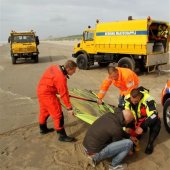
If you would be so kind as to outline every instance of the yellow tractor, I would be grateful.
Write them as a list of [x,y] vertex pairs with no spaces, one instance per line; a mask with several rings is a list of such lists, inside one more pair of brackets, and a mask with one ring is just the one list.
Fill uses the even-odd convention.
[[[169,23],[164,21],[160,21],[151,19],[151,17],[144,19],[130,19],[122,21],[108,22],[99,22],[97,19],[96,24],[94,29],[89,26],[86,30],[84,30],[81,42],[75,45],[72,56],[77,59],[77,64],[80,69],[86,70],[96,62],[101,66],[107,66],[108,64],[113,62],[118,64],[119,67],[127,67],[133,70],[137,69],[144,70],[148,69],[148,72],[152,70],[158,66],[163,64],[167,64],[169,59],[169,50],[168,35],[160,36],[159,28],[162,27],[168,28]],[[169,34],[169,30],[165,30],[166,34]]]
[[10,44],[11,52],[12,64],[16,64],[17,59],[22,58],[29,58],[33,60],[34,60],[35,63],[38,63],[39,59],[39,52],[37,47],[39,44],[39,40],[38,35],[37,37],[35,33],[32,29],[31,31],[25,32],[21,32],[11,31],[10,35],[8,39],[8,41]]

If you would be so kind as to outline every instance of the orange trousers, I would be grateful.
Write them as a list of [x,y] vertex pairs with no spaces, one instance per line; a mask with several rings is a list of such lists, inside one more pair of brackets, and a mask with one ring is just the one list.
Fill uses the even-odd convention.
[[64,118],[62,110],[60,101],[59,100],[56,96],[57,95],[38,95],[39,104],[40,108],[39,121],[40,124],[45,124],[49,116],[51,116],[52,119],[54,123],[54,126],[55,130],[59,130],[63,129],[64,123]]

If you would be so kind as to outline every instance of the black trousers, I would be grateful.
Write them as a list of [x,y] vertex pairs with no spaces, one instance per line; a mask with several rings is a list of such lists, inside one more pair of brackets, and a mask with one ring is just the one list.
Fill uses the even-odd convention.
[[151,122],[148,127],[150,128],[149,136],[148,145],[153,145],[153,144],[159,133],[161,128],[161,123],[160,118],[156,118],[158,119],[154,120],[154,122]]

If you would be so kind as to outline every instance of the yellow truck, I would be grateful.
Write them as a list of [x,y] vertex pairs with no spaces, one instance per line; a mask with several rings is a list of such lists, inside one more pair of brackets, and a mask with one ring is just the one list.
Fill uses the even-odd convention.
[[[160,65],[167,64],[169,59],[169,53],[168,55],[169,48],[169,44],[167,40],[168,39],[169,31],[168,27],[169,23],[164,21],[160,21],[154,20],[149,17],[145,19],[135,20],[131,19],[122,21],[109,22],[101,23],[98,20],[94,29],[92,29],[89,25],[88,29],[84,30],[81,42],[75,45],[73,52],[72,57],[76,58],[77,64],[80,69],[89,69],[90,66],[94,65],[94,62],[98,62],[99,66],[106,66],[110,63],[114,62],[120,67],[126,67],[134,70],[137,68],[141,70],[146,69],[150,71]],[[161,29],[166,28],[166,36],[160,35]]]
[[31,31],[25,32],[21,32],[11,31],[10,35],[8,39],[9,44],[10,42],[11,53],[12,63],[15,64],[16,64],[16,60],[20,58],[31,58],[36,63],[38,63],[39,59],[39,52],[37,47],[39,44],[39,40],[38,35],[37,37],[35,33],[32,29]]

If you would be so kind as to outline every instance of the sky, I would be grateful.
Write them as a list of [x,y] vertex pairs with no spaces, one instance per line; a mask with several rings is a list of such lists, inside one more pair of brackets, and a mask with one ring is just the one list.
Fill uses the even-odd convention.
[[0,41],[7,41],[9,34],[11,30],[20,31],[28,31],[32,29],[36,32],[40,39],[40,41],[50,36],[57,37],[72,35],[82,34],[83,30],[87,28],[90,24],[93,28],[95,25],[96,19],[98,19],[102,22],[106,22],[122,20],[126,20],[130,15],[135,19],[144,19],[148,16],[156,20],[164,20],[170,22],[170,0],[105,0],[42,0],[0,0]]

